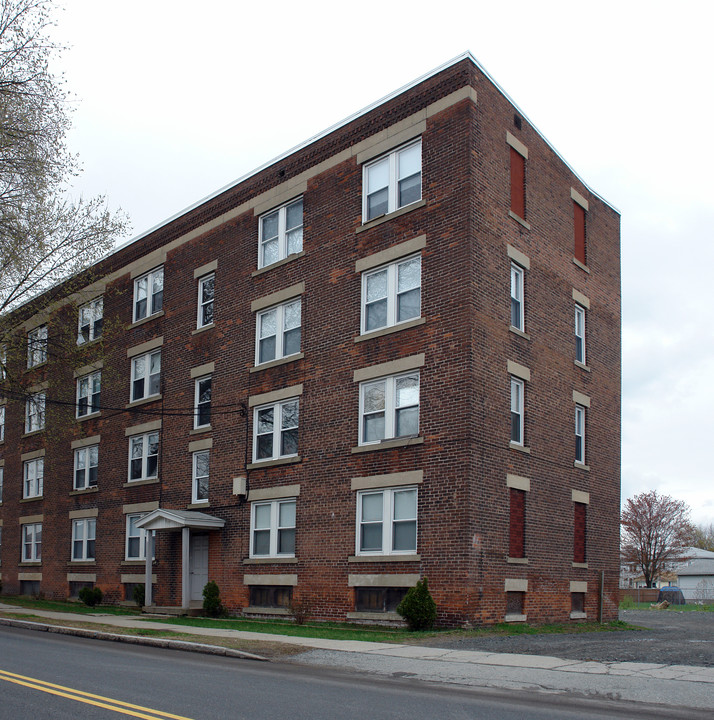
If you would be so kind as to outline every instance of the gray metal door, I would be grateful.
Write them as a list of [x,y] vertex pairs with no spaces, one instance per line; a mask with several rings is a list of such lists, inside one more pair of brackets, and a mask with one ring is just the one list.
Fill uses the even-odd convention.
[[189,563],[190,573],[190,601],[203,601],[202,591],[205,585],[208,581],[208,535],[192,535],[190,543]]

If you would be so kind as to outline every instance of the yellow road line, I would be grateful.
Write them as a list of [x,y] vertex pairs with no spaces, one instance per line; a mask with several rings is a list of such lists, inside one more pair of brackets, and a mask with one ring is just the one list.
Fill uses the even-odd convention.
[[168,718],[172,720],[192,720],[183,716],[168,713],[121,701],[59,685],[2,670],[0,670],[0,679],[33,689],[39,690],[54,695],[74,700],[146,720],[157,720],[161,718]]

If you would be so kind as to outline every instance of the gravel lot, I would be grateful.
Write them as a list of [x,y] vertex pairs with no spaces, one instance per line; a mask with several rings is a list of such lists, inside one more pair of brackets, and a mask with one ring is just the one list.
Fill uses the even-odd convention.
[[571,634],[552,634],[481,638],[459,638],[447,639],[437,638],[426,644],[439,647],[496,652],[546,655],[577,660],[644,662],[671,665],[692,665],[714,667],[714,612],[623,610],[619,613],[622,621],[645,628],[644,630]]

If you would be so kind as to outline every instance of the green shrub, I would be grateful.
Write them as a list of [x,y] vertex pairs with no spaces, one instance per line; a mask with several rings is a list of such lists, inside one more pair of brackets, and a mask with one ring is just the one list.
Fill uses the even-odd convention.
[[429,629],[433,626],[436,619],[436,605],[429,591],[427,578],[425,576],[424,579],[417,582],[416,587],[410,588],[403,599],[397,607],[397,613],[403,617],[411,630],[424,630]]
[[134,601],[139,607],[143,607],[145,604],[145,584],[135,584],[132,595]]
[[86,586],[80,589],[78,596],[80,600],[86,605],[90,607],[93,607],[101,603],[103,596],[102,590],[98,587],[92,587]]
[[631,595],[624,595],[619,605],[620,609],[633,609],[637,607],[637,604],[634,599]]
[[204,586],[203,593],[203,608],[205,613],[210,617],[219,617],[225,613],[225,611],[220,600],[220,594],[218,586],[215,581],[210,581]]

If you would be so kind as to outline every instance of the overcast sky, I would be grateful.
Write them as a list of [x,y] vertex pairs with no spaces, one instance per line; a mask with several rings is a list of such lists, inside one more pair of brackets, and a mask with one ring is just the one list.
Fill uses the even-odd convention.
[[622,212],[623,356],[622,498],[654,488],[688,502],[695,522],[714,522],[713,424],[714,392],[714,336],[708,272],[714,264],[714,98],[713,3],[708,0],[566,2],[561,0],[437,2],[261,2],[133,0],[112,3],[89,0],[66,0],[55,35],[70,47],[59,64],[77,101],[70,143],[86,168],[75,188],[86,195],[106,194],[111,206],[128,212],[136,236],[319,132],[468,49],[591,188]]

